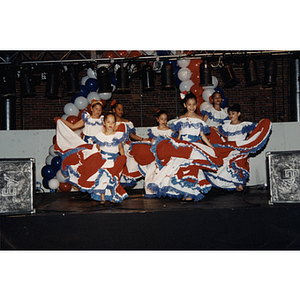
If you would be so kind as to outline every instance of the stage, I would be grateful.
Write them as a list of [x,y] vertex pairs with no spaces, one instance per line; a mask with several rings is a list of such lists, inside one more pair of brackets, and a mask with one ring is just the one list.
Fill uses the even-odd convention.
[[203,200],[196,202],[183,202],[177,199],[163,198],[144,198],[143,189],[128,189],[129,197],[120,204],[115,206],[107,202],[105,206],[101,206],[86,193],[74,192],[36,193],[34,201],[35,212],[23,214],[5,215],[0,215],[1,229],[1,250],[8,250],[300,250],[300,205],[296,203],[269,205],[269,198],[267,189],[263,186],[253,186],[247,188],[242,192],[229,192],[218,189],[212,189]]

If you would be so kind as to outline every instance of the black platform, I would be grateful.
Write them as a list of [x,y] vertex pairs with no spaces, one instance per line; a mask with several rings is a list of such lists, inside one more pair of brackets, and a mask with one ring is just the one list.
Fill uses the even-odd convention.
[[145,250],[296,250],[300,249],[300,204],[281,204],[269,205],[267,188],[259,187],[251,187],[242,192],[227,192],[223,190],[213,189],[200,202],[185,203],[177,199],[163,198],[145,198],[142,190],[128,189],[129,198],[125,200],[118,206],[113,206],[108,203],[103,207],[91,199],[88,194],[76,192],[37,193],[35,199],[35,212],[31,214],[5,215],[0,216],[1,226],[1,250],[8,250]]

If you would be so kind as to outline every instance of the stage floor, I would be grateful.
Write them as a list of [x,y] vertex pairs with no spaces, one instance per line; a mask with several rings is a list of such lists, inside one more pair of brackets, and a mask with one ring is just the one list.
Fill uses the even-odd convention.
[[36,193],[34,204],[35,212],[31,214],[4,215],[0,216],[1,226],[1,250],[21,250],[25,249],[38,250],[187,250],[274,250],[300,249],[300,207],[298,203],[269,205],[269,198],[267,188],[261,187],[247,187],[243,192],[229,192],[218,189],[212,189],[200,202],[183,202],[174,198],[144,198],[144,190],[128,189],[129,197],[119,205],[113,206],[108,201],[104,207],[97,202],[92,200],[87,193],[76,192]]
[[89,193],[73,192],[69,192],[65,193],[61,192],[54,193],[36,194],[35,204],[36,214],[53,213],[122,213],[143,212],[164,211],[210,209],[233,209],[242,208],[244,209],[256,207],[269,207],[268,203],[269,199],[267,189],[263,187],[250,187],[241,192],[230,192],[219,189],[212,189],[201,201],[195,202],[186,202],[178,199],[166,197],[167,198],[148,198],[144,197],[144,189],[127,189],[129,197],[121,203],[117,205],[112,205],[108,200],[103,207],[98,202],[91,199]]

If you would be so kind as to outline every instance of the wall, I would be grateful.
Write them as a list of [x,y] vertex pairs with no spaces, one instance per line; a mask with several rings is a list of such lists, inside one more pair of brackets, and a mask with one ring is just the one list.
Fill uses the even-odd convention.
[[[45,164],[45,160],[49,153],[49,149],[52,145],[53,141],[53,137],[55,134],[55,130],[23,130],[21,131],[0,131],[0,158],[35,158],[36,162],[36,181],[42,182],[41,169]],[[266,184],[266,160],[265,156],[268,151],[275,151],[300,150],[300,140],[295,137],[295,132],[300,132],[300,122],[289,122],[287,123],[273,123],[273,130],[268,143],[263,151],[254,157],[251,157],[249,161],[250,165],[250,178],[248,184],[249,186]],[[147,137],[147,131],[148,127],[137,127],[137,134],[143,137]],[[143,188],[143,181],[140,181],[136,187],[137,188]]]
[[[268,118],[273,122],[290,122],[290,88],[289,75],[290,69],[289,58],[285,58],[277,57],[277,84],[274,88],[268,89],[263,89],[260,84],[252,87],[245,87],[245,79],[241,62],[233,62],[232,66],[236,76],[241,81],[238,85],[232,88],[224,89],[224,94],[230,104],[235,103],[241,104],[243,116],[243,120],[247,120],[256,122],[263,118]],[[125,112],[124,117],[132,121],[136,127],[151,126],[155,125],[155,114],[158,109],[166,109],[169,114],[169,120],[181,115],[184,111],[180,98],[178,87],[171,91],[163,91],[161,85],[161,75],[156,72],[155,79],[155,91],[142,91],[141,79],[138,74],[132,76],[130,83],[130,88],[131,92],[128,94],[119,94],[113,93],[112,98],[120,101],[124,104]],[[40,81],[36,86],[36,96],[22,99],[20,97],[19,87],[20,85],[17,80],[17,98],[16,109],[17,125],[16,129],[32,130],[51,129],[55,128],[54,118],[62,116],[65,104],[71,102],[73,96],[67,94],[66,87],[66,81],[62,73],[60,79],[60,87],[57,99],[49,99],[45,97],[45,80]],[[264,70],[264,59],[257,59],[259,77],[262,81]],[[222,79],[218,68],[213,68],[213,76],[217,77],[220,88],[223,84]],[[79,82],[87,73],[87,67],[79,72]],[[105,107],[104,112],[109,111],[111,101],[108,101],[108,105]]]

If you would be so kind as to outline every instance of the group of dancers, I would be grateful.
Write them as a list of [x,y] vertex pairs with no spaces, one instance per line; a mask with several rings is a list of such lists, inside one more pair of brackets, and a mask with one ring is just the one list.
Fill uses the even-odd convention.
[[[214,187],[225,189],[231,191],[235,190],[239,191],[243,190],[249,178],[249,167],[248,158],[249,154],[259,151],[266,143],[270,135],[272,126],[270,120],[266,119],[261,120],[258,124],[241,120],[241,113],[240,106],[236,104],[228,107],[227,112],[221,108],[222,98],[220,92],[215,92],[212,96],[213,105],[201,111],[201,116],[196,113],[197,103],[196,95],[188,91],[183,102],[186,112],[169,125],[167,111],[158,111],[156,118],[158,125],[149,129],[147,139],[138,136],[132,122],[123,118],[124,108],[120,102],[112,101],[111,112],[102,115],[103,109],[101,101],[93,101],[91,107],[91,113],[84,112],[81,119],[74,125],[62,118],[56,118],[56,140],[54,149],[62,158],[62,172],[70,183],[89,193],[92,199],[97,201],[102,205],[107,201],[114,203],[120,203],[128,197],[126,188],[135,185],[138,179],[144,178],[145,197],[164,197],[177,198],[183,201],[199,201]],[[82,128],[83,136],[76,134],[76,130]]]

